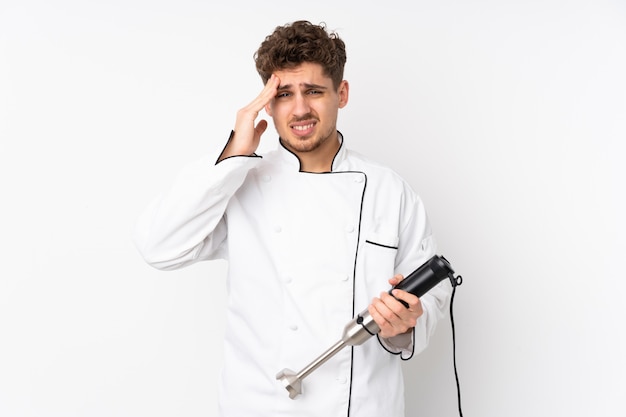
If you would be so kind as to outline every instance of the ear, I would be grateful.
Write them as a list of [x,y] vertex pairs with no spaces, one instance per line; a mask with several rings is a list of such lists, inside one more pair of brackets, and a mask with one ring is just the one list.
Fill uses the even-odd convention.
[[272,101],[270,101],[264,106],[265,112],[269,115],[267,116],[273,117],[272,111],[272,107],[271,105]]
[[338,91],[339,99],[339,108],[342,108],[346,106],[348,102],[349,94],[349,85],[347,81],[343,80],[340,84]]

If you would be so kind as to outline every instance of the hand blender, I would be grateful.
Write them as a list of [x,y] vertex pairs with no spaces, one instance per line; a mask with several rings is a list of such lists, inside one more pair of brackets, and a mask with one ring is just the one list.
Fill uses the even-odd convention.
[[[343,334],[340,340],[307,366],[297,373],[289,369],[283,369],[276,375],[276,379],[281,381],[289,393],[289,397],[293,399],[302,392],[302,380],[342,349],[347,346],[356,346],[361,344],[381,330],[366,308],[344,327]],[[448,276],[453,286],[460,285],[461,278],[456,279],[449,263],[444,257],[435,255],[391,289],[389,293],[394,289],[400,289],[420,297]],[[406,307],[406,303],[400,300]]]

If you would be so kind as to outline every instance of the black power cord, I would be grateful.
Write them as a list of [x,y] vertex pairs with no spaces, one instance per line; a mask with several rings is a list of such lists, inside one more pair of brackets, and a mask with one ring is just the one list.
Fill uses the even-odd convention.
[[457,368],[456,359],[456,345],[455,328],[453,310],[453,305],[456,289],[456,287],[462,284],[463,280],[460,275],[456,278],[450,277],[453,284],[453,288],[450,303],[450,316],[452,333],[453,357],[453,362],[455,377],[457,392],[457,396],[459,416],[463,417],[461,405],[461,399],[460,386]]

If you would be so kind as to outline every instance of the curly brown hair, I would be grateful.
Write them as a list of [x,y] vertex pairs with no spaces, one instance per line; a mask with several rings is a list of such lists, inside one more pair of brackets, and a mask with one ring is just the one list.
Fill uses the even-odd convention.
[[282,26],[277,26],[273,33],[266,37],[254,55],[257,71],[265,84],[269,79],[272,73],[278,70],[294,68],[304,62],[321,64],[324,74],[332,79],[334,87],[338,89],[343,77],[344,68],[346,61],[346,55],[345,44],[336,33],[326,31],[326,24],[315,25],[308,21],[301,20]]

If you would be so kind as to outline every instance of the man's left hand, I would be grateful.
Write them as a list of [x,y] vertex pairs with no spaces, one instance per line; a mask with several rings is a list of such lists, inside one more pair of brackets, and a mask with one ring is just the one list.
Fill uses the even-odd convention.
[[[369,313],[380,328],[379,336],[383,338],[389,338],[410,331],[416,324],[418,319],[423,313],[421,303],[418,297],[406,291],[396,289],[392,291],[393,296],[386,292],[382,292],[379,298],[374,298],[368,309]],[[397,285],[404,277],[399,273],[388,281],[393,286]],[[408,304],[408,308],[406,307],[399,300],[401,300]]]

